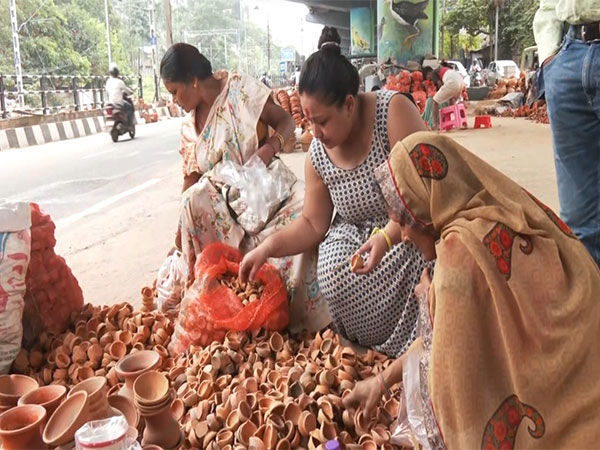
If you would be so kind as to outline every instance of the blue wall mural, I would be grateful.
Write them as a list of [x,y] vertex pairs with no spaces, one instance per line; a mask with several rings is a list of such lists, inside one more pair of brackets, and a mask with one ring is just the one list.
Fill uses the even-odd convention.
[[420,61],[424,55],[433,52],[434,27],[434,8],[437,3],[437,0],[377,0],[377,27],[378,61],[383,62],[389,59],[399,63],[405,63],[409,60]]
[[351,55],[356,56],[375,54],[374,27],[373,25],[374,21],[372,12],[369,7],[362,7],[360,8],[353,8],[350,13],[351,35]]

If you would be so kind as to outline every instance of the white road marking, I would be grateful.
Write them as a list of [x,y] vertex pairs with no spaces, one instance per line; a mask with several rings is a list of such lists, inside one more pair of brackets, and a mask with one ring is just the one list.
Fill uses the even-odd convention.
[[114,148],[109,150],[108,150],[90,154],[87,155],[82,157],[81,159],[89,159],[97,157],[102,155],[111,153],[116,151],[117,149],[118,148]]
[[98,212],[104,208],[115,203],[124,198],[148,188],[161,181],[163,178],[153,178],[135,187],[108,198],[80,212],[67,217],[63,219],[57,220],[56,225],[61,226],[73,223],[83,218],[84,217]]

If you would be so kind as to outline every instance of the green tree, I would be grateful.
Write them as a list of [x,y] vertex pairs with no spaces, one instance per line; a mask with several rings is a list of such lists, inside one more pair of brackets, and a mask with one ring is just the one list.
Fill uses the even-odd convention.
[[[499,27],[498,46],[499,58],[516,58],[524,48],[535,44],[532,28],[534,15],[539,5],[539,0],[505,0],[499,10]],[[444,20],[445,28],[452,34],[457,35],[463,28],[470,36],[489,36],[493,38],[495,31],[495,14],[496,8],[494,0],[460,0],[451,7]]]

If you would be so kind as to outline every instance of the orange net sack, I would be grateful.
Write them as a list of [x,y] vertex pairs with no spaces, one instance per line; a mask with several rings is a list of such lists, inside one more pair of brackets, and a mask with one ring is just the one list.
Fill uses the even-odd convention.
[[185,351],[191,345],[207,346],[214,341],[222,342],[228,330],[242,331],[256,330],[262,328],[269,330],[281,330],[287,326],[289,321],[289,311],[286,286],[277,269],[269,264],[264,264],[259,271],[256,278],[264,287],[258,299],[245,305],[232,289],[220,283],[220,279],[229,274],[237,276],[239,272],[239,265],[243,256],[240,251],[221,243],[213,243],[205,248],[195,264],[195,281],[182,300],[178,321],[169,350],[173,354]]

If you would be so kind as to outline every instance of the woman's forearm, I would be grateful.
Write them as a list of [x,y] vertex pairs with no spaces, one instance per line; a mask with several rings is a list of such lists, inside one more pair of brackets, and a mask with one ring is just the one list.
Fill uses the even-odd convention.
[[392,220],[390,220],[386,226],[385,228],[385,232],[387,233],[390,238],[391,242],[392,245],[396,245],[402,241],[402,237],[400,229],[400,225]]
[[182,190],[182,193],[186,191],[187,189],[193,185],[198,182],[201,176],[198,172],[193,172],[188,175],[185,175],[184,178]]
[[[274,151],[274,157],[278,152],[282,151],[284,146],[287,141],[293,137],[295,129],[295,124],[293,120],[290,115],[284,112],[279,118],[274,128],[275,132],[267,141],[273,147]],[[281,138],[277,137],[281,135]]]
[[269,256],[275,258],[299,254],[309,250],[317,246],[323,239],[326,233],[320,232],[313,227],[309,220],[302,216],[265,240],[264,245],[267,247]]

